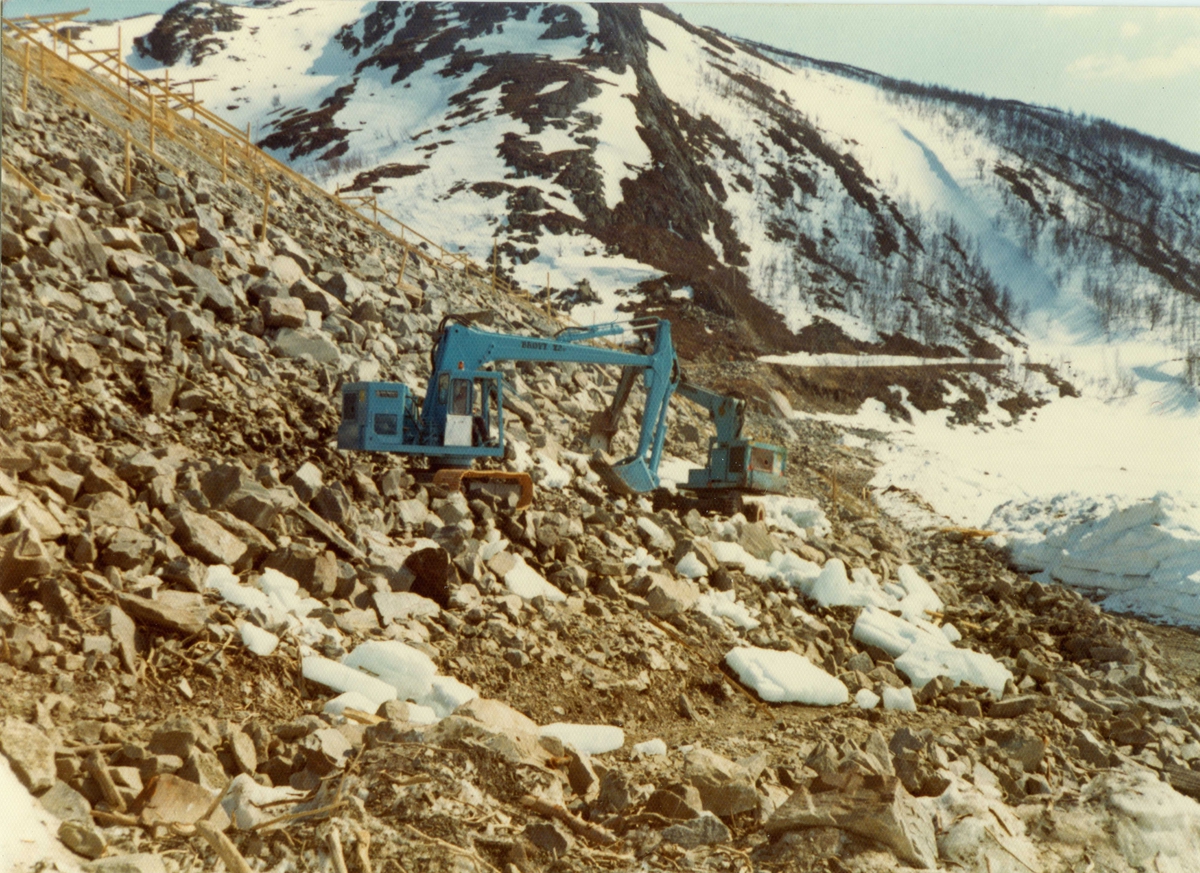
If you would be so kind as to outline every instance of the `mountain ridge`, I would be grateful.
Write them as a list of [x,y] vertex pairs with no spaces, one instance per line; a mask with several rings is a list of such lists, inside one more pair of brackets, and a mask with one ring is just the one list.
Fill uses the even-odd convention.
[[[225,52],[196,56],[197,88],[233,96],[231,117],[256,116],[257,143],[334,188],[374,196],[395,215],[460,245],[525,286],[548,294],[585,321],[634,308],[724,324],[745,346],[773,352],[835,347],[840,351],[876,349],[894,335],[955,355],[982,341],[1006,356],[1025,348],[1023,315],[1040,307],[1103,331],[1161,332],[1186,352],[1200,311],[1200,156],[1101,120],[1077,118],[1050,108],[912,83],[698,28],[662,5],[383,4],[340,15],[287,4],[236,7],[247,34],[306,22],[308,41],[281,39],[271,87],[256,94],[221,81],[240,65],[258,63],[223,33]],[[231,8],[212,0],[177,5],[152,27],[198,46],[215,37],[195,24],[207,14],[216,30]]]

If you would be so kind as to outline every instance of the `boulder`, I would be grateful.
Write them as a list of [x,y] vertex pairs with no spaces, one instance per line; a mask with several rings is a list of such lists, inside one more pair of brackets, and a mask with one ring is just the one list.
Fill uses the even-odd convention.
[[54,742],[38,727],[13,718],[6,718],[0,725],[0,750],[8,759],[14,773],[24,786],[32,793],[37,795],[51,788],[57,780]]
[[50,227],[52,239],[61,243],[62,251],[84,270],[85,275],[97,274],[102,278],[107,278],[108,273],[107,268],[108,255],[100,240],[87,224],[80,219],[66,214],[59,214],[52,219]]
[[883,786],[876,789],[859,786],[844,791],[827,791],[811,795],[806,789],[799,789],[771,816],[764,828],[768,834],[775,835],[802,828],[817,827],[834,827],[869,839],[884,845],[903,863],[922,869],[936,869],[938,856],[932,811],[906,792],[896,779],[883,780]]
[[734,762],[706,749],[698,747],[689,751],[685,758],[684,780],[698,791],[703,807],[719,817],[724,818],[743,812],[757,811],[761,802],[750,773]]
[[175,529],[173,536],[185,552],[209,564],[235,565],[247,551],[247,545],[221,525],[207,517],[179,506],[174,514],[170,516],[170,520]]
[[307,356],[320,363],[337,363],[340,359],[340,353],[336,344],[328,334],[307,328],[286,328],[282,328],[271,343],[272,352],[281,357],[296,358]]
[[264,323],[267,328],[300,328],[305,326],[307,322],[306,308],[303,301],[294,297],[269,297],[263,299],[260,304],[264,319]]

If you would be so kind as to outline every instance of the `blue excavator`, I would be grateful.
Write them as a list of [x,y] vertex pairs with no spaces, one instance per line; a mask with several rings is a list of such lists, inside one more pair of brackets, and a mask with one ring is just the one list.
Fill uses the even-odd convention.
[[[717,433],[710,439],[707,466],[689,471],[687,486],[690,503],[703,511],[741,511],[743,494],[784,492],[786,452],[781,446],[751,441],[742,437],[745,401],[715,393],[682,380],[668,320],[649,318],[564,329],[551,338],[497,333],[476,326],[483,315],[446,317],[439,328],[431,354],[431,376],[420,405],[408,385],[395,382],[358,382],[342,385],[342,412],[338,435],[338,449],[389,452],[424,458],[434,472],[433,481],[451,489],[481,489],[499,495],[507,488],[517,494],[518,509],[533,500],[529,474],[471,468],[475,459],[504,458],[505,387],[502,373],[489,366],[504,361],[595,364],[621,367],[621,376],[610,406],[593,416],[588,445],[596,452],[591,465],[611,491],[624,495],[654,493],[658,505],[667,499],[657,474],[667,430],[667,409],[676,392],[710,411]],[[608,455],[633,387],[640,377],[646,389],[638,442],[633,454],[614,462]],[[598,345],[595,341],[631,335],[631,343]]]

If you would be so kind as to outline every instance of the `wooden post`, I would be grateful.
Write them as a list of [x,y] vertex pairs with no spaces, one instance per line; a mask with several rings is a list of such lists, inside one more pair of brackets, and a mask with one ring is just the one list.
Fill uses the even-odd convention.
[[22,110],[27,111],[30,61],[30,52],[31,46],[26,42],[24,54],[24,66],[22,96]]
[[157,102],[156,95],[148,91],[148,96],[150,100],[149,138],[149,147],[152,154],[155,154],[155,138],[156,116],[156,106]]
[[246,132],[246,137],[245,156],[247,160],[249,160],[251,139],[251,123],[247,121]]
[[403,250],[402,259],[397,281],[397,286],[402,286],[407,266],[407,261],[410,254],[406,246]]
[[497,277],[498,253],[498,241],[494,239],[493,244],[492,270],[491,281],[493,293],[496,291]]
[[43,45],[39,43],[39,54],[40,76],[45,81],[45,57],[46,51]]
[[191,82],[191,100],[192,120],[196,121],[196,109],[195,86],[195,82],[194,78]]
[[269,200],[271,187],[268,179],[265,183],[264,194],[264,203],[262,221],[262,228],[260,238],[261,241],[265,242],[267,237],[267,225],[269,206]]
[[127,196],[131,193],[132,182],[131,171],[131,153],[132,151],[130,130],[125,130],[125,169],[124,192]]
[[223,184],[227,184],[228,180],[227,167],[227,140],[222,136],[221,145],[221,158],[222,178]]
[[551,293],[550,274],[548,270],[547,274],[546,293],[546,313],[548,317],[552,317],[551,302]]

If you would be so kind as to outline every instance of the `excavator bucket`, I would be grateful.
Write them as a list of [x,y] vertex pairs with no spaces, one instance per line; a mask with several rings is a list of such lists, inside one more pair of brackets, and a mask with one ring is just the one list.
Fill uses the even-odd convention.
[[601,452],[596,452],[588,463],[610,490],[617,494],[628,495],[651,492],[659,485],[657,477],[651,470],[646,460],[642,458],[630,458],[614,463],[608,456]]
[[483,493],[493,496],[512,509],[520,510],[530,506],[533,500],[533,483],[531,477],[526,473],[503,471],[464,469],[452,468],[438,470],[433,476],[433,483],[451,491],[462,491],[468,498]]

